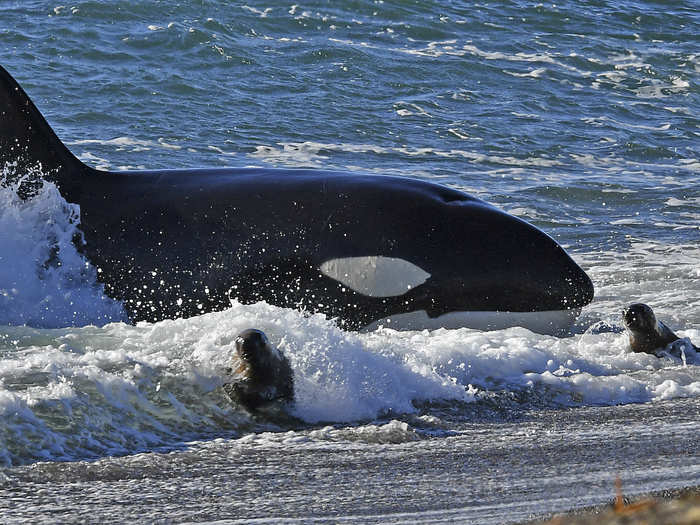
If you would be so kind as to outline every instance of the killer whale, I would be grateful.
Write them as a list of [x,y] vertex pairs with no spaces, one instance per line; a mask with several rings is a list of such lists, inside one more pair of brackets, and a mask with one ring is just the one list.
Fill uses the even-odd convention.
[[399,177],[375,176],[305,169],[205,169],[108,172],[86,166],[67,149],[13,77],[0,66],[0,166],[11,163],[20,174],[40,165],[45,178],[55,183],[66,200],[79,205],[81,238],[74,242],[95,268],[108,296],[121,301],[133,322],[192,316],[226,308],[234,298],[245,303],[260,301],[327,314],[349,329],[372,328],[381,325],[411,329],[464,326],[487,329],[521,325],[543,333],[558,333],[567,328],[594,296],[592,281],[554,240],[534,226],[462,192],[428,182]]

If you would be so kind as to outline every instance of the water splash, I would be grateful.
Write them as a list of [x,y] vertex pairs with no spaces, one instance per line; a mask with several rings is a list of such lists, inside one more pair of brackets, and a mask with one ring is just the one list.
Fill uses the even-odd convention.
[[[370,333],[345,332],[321,315],[313,315],[260,303],[252,305],[233,304],[228,310],[195,317],[134,326],[122,323],[55,330],[8,327],[0,328],[0,462],[16,464],[45,460],[74,460],[179,448],[188,440],[241,435],[284,427],[312,431],[317,424],[369,425],[367,432],[376,434],[362,439],[382,441],[383,422],[394,419],[411,424],[391,439],[408,439],[452,431],[455,417],[468,421],[474,411],[511,407],[610,405],[700,396],[700,367],[684,367],[679,358],[630,353],[624,333],[587,333],[564,339],[538,335],[519,327],[486,333],[468,329],[404,332],[383,329]],[[223,391],[238,332],[251,327],[262,329],[289,358],[295,378],[295,402],[284,421],[253,415],[232,404]],[[700,362],[700,355],[687,349],[687,362]]]
[[126,316],[120,304],[106,297],[97,279],[96,271],[77,250],[74,240],[79,241],[80,210],[78,205],[66,202],[54,184],[43,180],[43,174],[38,167],[19,174],[13,165],[5,165],[0,173],[0,324],[11,325],[25,324],[38,327],[79,326],[89,324],[103,324],[113,321],[126,320]]

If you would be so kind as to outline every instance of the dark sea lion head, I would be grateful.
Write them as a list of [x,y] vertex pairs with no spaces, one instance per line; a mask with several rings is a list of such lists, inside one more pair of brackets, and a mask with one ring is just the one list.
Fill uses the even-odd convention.
[[635,303],[623,310],[623,321],[627,329],[634,332],[648,333],[657,331],[657,321],[654,312],[648,305],[641,303]]
[[677,335],[662,322],[657,319],[653,311],[648,305],[641,303],[635,303],[623,310],[623,322],[628,332],[630,341],[630,347],[633,352],[642,352],[657,355],[660,350],[679,339]]
[[233,366],[229,371],[232,381],[223,385],[224,390],[234,403],[244,406],[248,410],[254,411],[277,400],[288,401],[293,401],[294,395],[294,384],[293,373],[289,362],[282,352],[270,344],[268,338],[262,331],[255,329],[247,329],[238,334],[235,340],[236,353],[233,359]]
[[254,366],[264,366],[270,359],[271,354],[274,354],[267,337],[262,331],[255,329],[248,329],[243,331],[237,336],[235,341],[237,355],[243,360]]

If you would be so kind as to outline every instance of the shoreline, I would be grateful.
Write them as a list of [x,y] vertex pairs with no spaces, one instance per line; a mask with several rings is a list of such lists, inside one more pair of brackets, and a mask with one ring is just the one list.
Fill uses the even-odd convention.
[[627,497],[623,495],[613,498],[611,502],[603,504],[554,513],[542,518],[525,522],[520,525],[605,525],[654,523],[658,524],[689,525],[700,523],[700,486],[689,486],[681,488],[658,491]]

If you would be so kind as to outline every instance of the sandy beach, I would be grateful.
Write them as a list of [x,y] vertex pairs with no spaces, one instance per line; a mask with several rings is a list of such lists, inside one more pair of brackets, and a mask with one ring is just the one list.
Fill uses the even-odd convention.
[[700,487],[690,487],[682,489],[669,490],[631,498],[616,496],[610,504],[581,509],[577,509],[565,514],[557,514],[546,520],[529,522],[529,525],[541,524],[560,525],[601,525],[644,524],[675,525],[688,525],[700,523]]

